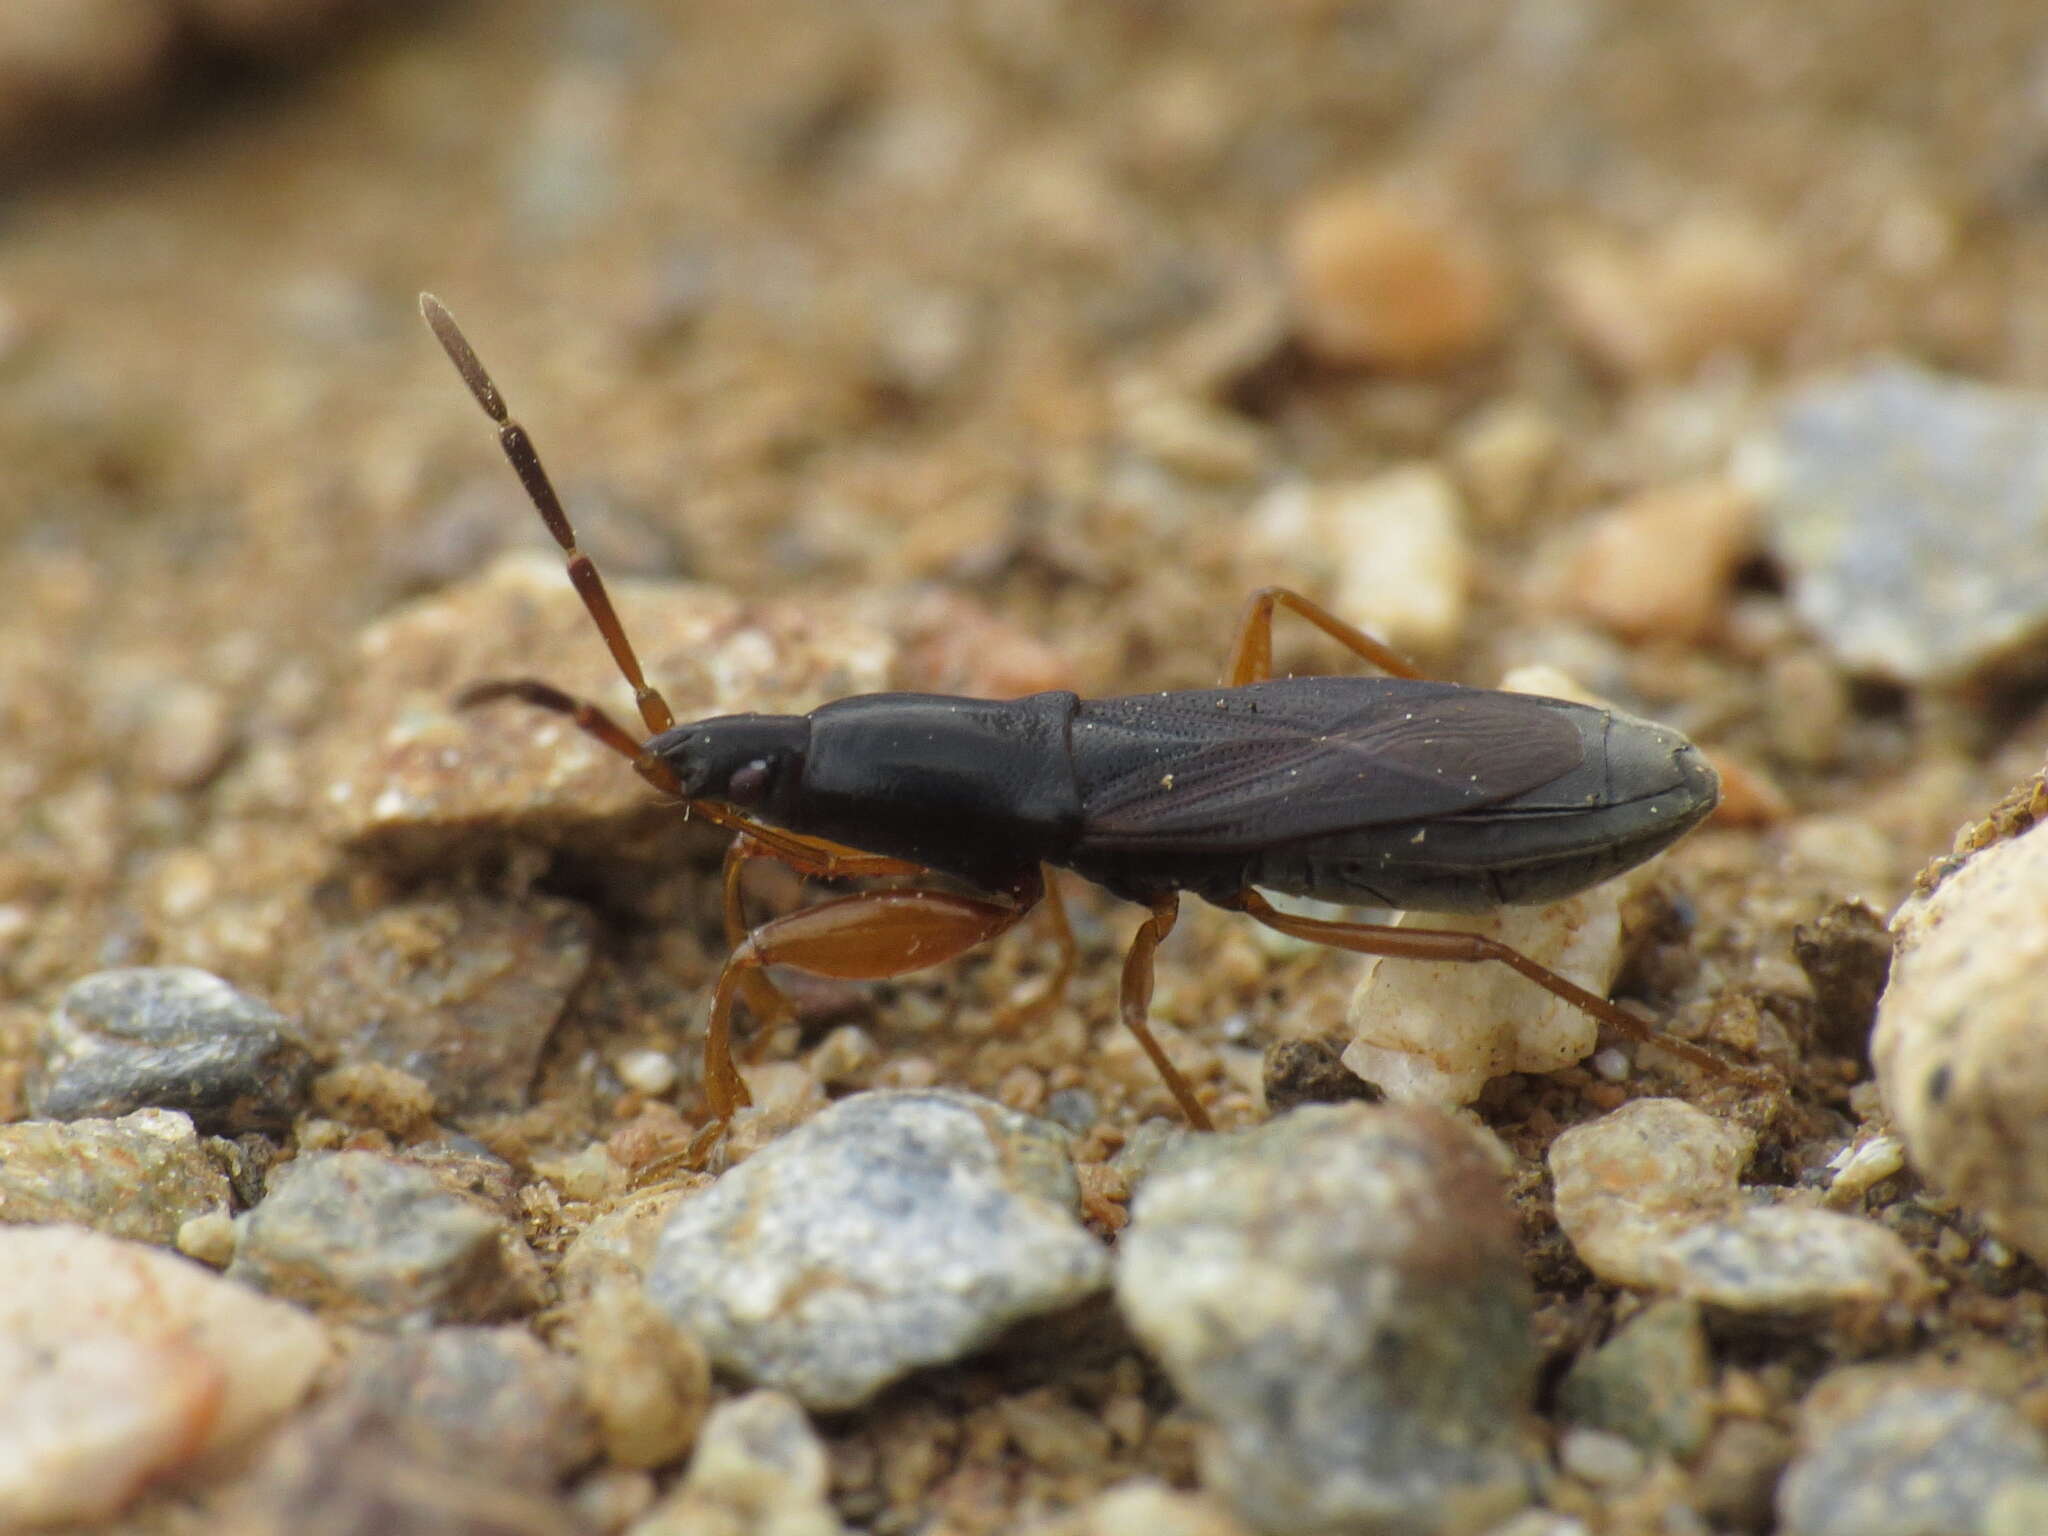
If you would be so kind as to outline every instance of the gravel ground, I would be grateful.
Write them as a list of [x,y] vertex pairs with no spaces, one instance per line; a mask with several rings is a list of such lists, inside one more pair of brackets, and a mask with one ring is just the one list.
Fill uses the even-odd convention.
[[[21,5],[0,28],[0,726],[0,1280],[0,1529],[720,1533],[2014,1533],[2048,1528],[2048,992],[2048,693],[2048,24],[2032,4],[1224,4],[358,4]],[[1747,1076],[1560,1014],[1539,994],[1320,951],[1191,900],[1159,955],[1155,1027],[1222,1131],[1199,1139],[1115,1018],[1119,959],[1140,914],[1069,881],[1080,965],[1064,997],[1030,1010],[1057,953],[1042,920],[957,964],[878,985],[790,981],[787,1015],[744,1029],[753,1099],[706,1170],[698,1048],[722,956],[718,834],[656,806],[626,766],[543,714],[451,706],[478,679],[531,675],[632,710],[555,557],[415,307],[422,288],[448,301],[535,437],[677,714],[800,709],[863,690],[1113,693],[1214,684],[1246,591],[1294,585],[1453,680],[1586,695],[1686,731],[1722,775],[1714,819],[1608,896],[1501,930]],[[1352,658],[1283,617],[1280,668],[1341,671]],[[752,868],[756,920],[809,899],[787,872]]]

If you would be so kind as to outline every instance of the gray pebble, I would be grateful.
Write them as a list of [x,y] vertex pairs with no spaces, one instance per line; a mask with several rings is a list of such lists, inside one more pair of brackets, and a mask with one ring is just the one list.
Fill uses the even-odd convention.
[[1980,1392],[1955,1388],[1904,1387],[1884,1394],[1831,1431],[1791,1465],[1778,1488],[1778,1512],[1786,1536],[1991,1536],[1993,1510],[2048,1484],[2048,1447],[2039,1431],[2016,1410]]
[[413,1320],[481,1322],[517,1314],[538,1304],[539,1266],[512,1225],[479,1204],[450,1192],[426,1169],[363,1151],[304,1154],[276,1172],[265,1200],[240,1219],[239,1241],[228,1277],[343,1319],[374,1324]]
[[236,1485],[224,1512],[210,1528],[268,1536],[366,1536],[371,1533],[411,1536],[587,1536],[587,1529],[558,1497],[506,1479],[502,1468],[488,1463],[464,1464],[436,1460],[432,1444],[418,1443],[367,1392],[345,1389],[331,1395],[311,1413],[300,1416],[267,1443],[247,1476]]
[[185,1221],[229,1208],[228,1176],[203,1147],[188,1116],[173,1111],[143,1110],[117,1120],[29,1121],[0,1127],[0,1223],[69,1223],[159,1246],[173,1243]]
[[440,1466],[486,1472],[494,1479],[536,1492],[550,1492],[561,1479],[591,1459],[597,1448],[594,1419],[583,1401],[576,1364],[546,1347],[523,1328],[444,1327],[378,1341],[367,1347],[354,1385],[415,1456]]
[[1709,1407],[1712,1377],[1700,1306],[1691,1300],[1658,1301],[1631,1319],[1608,1340],[1576,1361],[1563,1381],[1558,1400],[1565,1416],[1575,1423],[1621,1435],[1645,1451],[1664,1451],[1678,1458],[1688,1457],[1702,1445],[1713,1422]]
[[968,1094],[892,1091],[850,1097],[769,1146],[678,1207],[662,1234],[646,1280],[649,1295],[702,1340],[715,1363],[751,1381],[784,1389],[813,1409],[850,1408],[917,1367],[960,1359],[1016,1321],[1081,1300],[1107,1283],[1108,1257],[1075,1219],[1079,1193],[1062,1130]]
[[535,897],[517,904],[467,896],[392,906],[329,937],[318,951],[305,985],[307,1028],[326,1048],[344,1059],[367,1059],[409,1073],[428,1086],[439,1109],[458,1113],[518,1109],[527,1104],[542,1050],[591,960],[594,921],[587,910],[570,902]]
[[2041,507],[2048,502],[2048,398],[1948,378],[1901,363],[1885,362],[1804,390],[1780,405],[1775,421],[1745,445],[1738,461],[1742,478],[1759,497],[1770,543],[1786,570],[1796,611],[1847,667],[1911,683],[1960,679],[1999,660],[2048,626],[2048,583],[2040,578]]
[[1210,1479],[1255,1526],[1272,1533],[1482,1531],[1529,1501],[1535,1473],[1525,1425],[1534,1372],[1530,1291],[1496,1165],[1473,1133],[1434,1111],[1356,1105],[1303,1107],[1256,1130],[1194,1141],[1175,1151],[1139,1188],[1122,1246],[1117,1294],[1126,1316],[1187,1398],[1214,1423],[1221,1438],[1209,1462]]
[[146,1107],[182,1110],[204,1131],[229,1133],[288,1125],[312,1069],[309,1057],[293,1037],[295,1027],[275,1010],[208,972],[188,967],[138,967],[97,972],[72,984],[41,1032],[41,1070],[30,1079],[28,1102],[32,1115],[59,1120],[117,1116]]

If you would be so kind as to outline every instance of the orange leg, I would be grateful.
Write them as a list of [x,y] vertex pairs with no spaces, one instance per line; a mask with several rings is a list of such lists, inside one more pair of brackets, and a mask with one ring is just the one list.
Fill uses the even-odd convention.
[[1654,1045],[1715,1074],[1760,1083],[1767,1081],[1762,1075],[1745,1070],[1692,1043],[1660,1034],[1639,1018],[1561,976],[1508,945],[1484,935],[1460,931],[1420,929],[1314,919],[1281,912],[1250,888],[1225,904],[1281,932],[1316,943],[1368,955],[1453,962],[1498,961],[1629,1039]]
[[823,903],[761,925],[734,948],[716,987],[705,1044],[704,1083],[712,1117],[720,1122],[751,1101],[731,1056],[731,1013],[744,978],[766,965],[787,964],[819,975],[848,980],[886,979],[943,963],[1012,928],[1036,905],[1042,893],[1036,875],[1004,902],[924,890],[870,892]]
[[[729,950],[738,950],[752,930],[744,915],[742,878],[745,867],[758,859],[774,859],[809,877],[866,877],[921,873],[921,867],[880,856],[859,854],[828,844],[807,845],[807,841],[771,828],[766,831],[791,840],[779,846],[771,845],[752,828],[742,831],[728,848],[723,875],[724,922]],[[749,969],[739,983],[743,997],[755,1018],[771,1025],[786,1022],[794,1015],[787,996],[759,969]]]
[[1052,924],[1060,956],[1055,969],[1035,994],[1003,1009],[996,1020],[997,1031],[1008,1032],[1029,1024],[1042,1017],[1063,998],[1077,964],[1078,949],[1056,876],[1049,868],[1042,868],[1041,875],[1044,887],[1044,905]]
[[1276,606],[1287,608],[1380,669],[1396,677],[1419,678],[1422,673],[1392,649],[1340,619],[1297,592],[1281,587],[1265,587],[1254,592],[1248,599],[1240,620],[1239,631],[1224,672],[1224,685],[1232,688],[1272,677],[1271,629]]
[[1154,899],[1150,916],[1139,926],[1127,956],[1122,976],[1120,999],[1122,1020],[1146,1053],[1193,1128],[1204,1131],[1213,1130],[1213,1122],[1188,1082],[1173,1064],[1149,1029],[1147,1020],[1153,991],[1155,951],[1176,922],[1179,897],[1174,892]]

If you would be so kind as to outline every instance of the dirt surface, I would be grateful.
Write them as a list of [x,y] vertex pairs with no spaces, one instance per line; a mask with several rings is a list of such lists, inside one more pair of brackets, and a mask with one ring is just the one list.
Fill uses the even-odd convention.
[[[1913,689],[1845,675],[1798,625],[1754,534],[1712,508],[1676,519],[1705,542],[1657,556],[1696,577],[1684,600],[1632,615],[1584,544],[1612,509],[1719,472],[1730,444],[1782,386],[1890,350],[1998,384],[2048,386],[2048,35],[2031,0],[1944,10],[1914,3],[1589,5],[1124,4],[557,6],[506,0],[383,23],[279,82],[237,73],[132,136],[19,180],[0,202],[0,938],[0,1118],[19,1116],[31,1034],[67,982],[115,964],[199,964],[294,1014],[321,995],[325,949],[398,901],[567,896],[599,914],[593,959],[542,1059],[535,1107],[462,1122],[521,1165],[625,1134],[655,1164],[703,1121],[692,1050],[720,957],[716,840],[613,808],[593,827],[505,814],[397,856],[340,834],[327,797],[338,756],[395,726],[363,632],[537,538],[481,419],[415,315],[421,288],[447,299],[536,437],[610,573],[705,582],[758,609],[874,625],[924,687],[1122,692],[1213,683],[1245,591],[1271,581],[1337,597],[1341,559],[1272,513],[1274,485],[1352,483],[1419,461],[1442,471],[1463,503],[1468,597],[1453,624],[1408,632],[1435,673],[1481,684],[1534,660],[1694,735],[1724,768],[1730,812],[1674,850],[1623,987],[1676,1029],[1781,1067],[1793,1092],[1747,1111],[1764,1138],[1749,1180],[1796,1185],[1877,1110],[1867,1076],[1868,922],[1803,970],[1794,935],[1845,901],[1888,913],[1956,834],[2041,765],[2048,719],[2024,681]],[[872,1530],[1008,1530],[1136,1472],[1192,1480],[1186,1424],[1140,1427],[1164,1392],[1129,1356],[954,1373],[829,1429],[841,1512]],[[1137,914],[1074,887],[1082,965],[1065,1003],[1021,1041],[992,1022],[1053,954],[1036,927],[982,959],[878,989],[813,988],[764,1055],[786,1055],[857,1019],[882,1048],[834,1085],[955,1083],[1036,1111],[1063,1089],[1093,1094],[1091,1208],[1113,1226],[1123,1191],[1104,1158],[1170,1101],[1112,1026],[1117,957]],[[2048,1295],[2026,1259],[1987,1262],[1973,1220],[1899,1175],[1868,1196],[1941,1281],[1939,1300],[1903,1330],[1717,1333],[1717,1403],[1779,1428],[1824,1369],[1864,1354],[2027,1353],[2048,1344]],[[1161,957],[1157,1013],[1229,1124],[1257,1119],[1263,1048],[1339,1028],[1353,969],[1192,905]],[[1497,1083],[1479,1109],[1515,1150],[1545,1346],[1558,1370],[1615,1312],[1551,1221],[1539,1158],[1553,1133],[1649,1088],[1584,1071]],[[1438,319],[1375,354],[1314,306],[1372,306],[1314,247],[1320,198],[1357,184],[1428,248],[1397,291]],[[464,634],[437,667],[606,687],[603,650],[574,616],[518,635]],[[1614,1493],[1584,1481],[1558,1503],[1604,1530],[1656,1530],[1664,1507],[1698,1507],[1699,1463]],[[1016,1424],[1050,1413],[1116,1421],[1112,1452],[1062,1461]],[[681,1087],[650,1097],[590,1063],[679,1051]],[[555,1252],[588,1210],[536,1194],[529,1234]],[[390,1135],[372,1110],[328,1117],[307,1144]],[[507,708],[464,725],[540,751],[538,728]],[[1320,638],[1283,630],[1282,665],[1339,666]],[[796,897],[765,875],[752,897],[763,912]],[[1688,1079],[1709,1107],[1740,1094]]]

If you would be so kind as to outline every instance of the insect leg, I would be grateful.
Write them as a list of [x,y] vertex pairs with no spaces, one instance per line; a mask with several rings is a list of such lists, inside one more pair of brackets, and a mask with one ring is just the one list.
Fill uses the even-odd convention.
[[732,952],[716,987],[705,1044],[704,1075],[706,1094],[713,1117],[721,1121],[750,1101],[731,1054],[731,1013],[744,977],[766,965],[783,964],[839,980],[881,980],[941,964],[1008,930],[1034,908],[1041,894],[1036,874],[1006,902],[925,890],[869,892],[826,902],[771,921],[755,929]]
[[996,1027],[999,1032],[1012,1031],[1041,1017],[1063,997],[1077,964],[1078,950],[1056,875],[1047,867],[1040,872],[1044,887],[1044,905],[1053,927],[1060,957],[1053,972],[1033,995],[1004,1009],[998,1016]]
[[[768,833],[779,840],[770,843],[759,830],[742,830],[728,848],[723,875],[724,922],[729,950],[737,950],[752,929],[744,914],[742,877],[745,867],[759,859],[772,859],[808,877],[866,877],[921,873],[921,867],[882,856],[866,855],[825,845],[813,847],[789,834]],[[754,1017],[772,1025],[786,1022],[794,1013],[788,997],[759,969],[749,969],[740,982],[741,993]]]
[[1223,684],[1232,688],[1272,677],[1271,629],[1276,606],[1288,608],[1366,660],[1393,676],[1418,679],[1423,674],[1395,651],[1291,589],[1274,586],[1261,588],[1251,594],[1242,612],[1237,637],[1225,669]]
[[1242,912],[1283,933],[1323,945],[1376,956],[1454,962],[1498,961],[1629,1039],[1653,1045],[1716,1075],[1761,1083],[1766,1077],[1727,1061],[1696,1044],[1659,1033],[1640,1018],[1559,975],[1510,946],[1484,935],[1462,931],[1421,929],[1315,919],[1282,912],[1249,887],[1234,898],[1219,904]]
[[1178,919],[1178,893],[1169,893],[1153,900],[1151,914],[1138,928],[1124,966],[1120,995],[1122,1020],[1148,1056],[1191,1125],[1198,1130],[1213,1130],[1213,1122],[1189,1083],[1172,1063],[1146,1023],[1153,991],[1155,950]]

